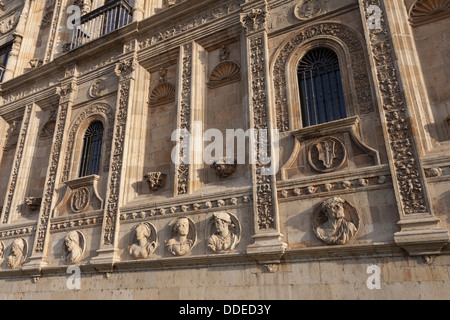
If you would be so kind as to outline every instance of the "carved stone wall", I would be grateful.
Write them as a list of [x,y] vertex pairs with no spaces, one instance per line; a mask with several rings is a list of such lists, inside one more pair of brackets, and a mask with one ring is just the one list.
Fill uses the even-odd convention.
[[[364,0],[355,1],[295,0],[258,0],[135,2],[135,22],[79,48],[63,53],[60,48],[65,37],[66,1],[31,2],[20,17],[39,16],[40,27],[16,39],[17,68],[1,86],[0,117],[0,298],[21,298],[40,292],[46,297],[109,298],[119,289],[131,298],[172,299],[223,298],[223,292],[246,299],[361,298],[443,298],[450,288],[448,234],[450,162],[445,141],[430,141],[437,114],[421,108],[414,97],[438,87],[439,103],[447,104],[442,81],[432,80],[426,71],[415,95],[408,71],[420,80],[421,66],[406,63],[411,56],[430,66],[434,63],[425,44],[431,36],[436,47],[445,35],[426,34],[424,29],[434,24],[440,28],[449,22],[444,16],[419,26],[417,14],[426,3],[440,4],[436,1]],[[308,50],[323,47],[334,50],[338,56],[348,118],[303,128],[297,73],[298,63]],[[104,123],[100,172],[89,177],[78,177],[84,130],[95,119]],[[211,163],[204,163],[203,152],[213,141],[202,134],[212,129],[223,134],[223,144],[213,142],[226,152],[227,131],[247,133],[244,145],[234,145],[233,160],[226,153]],[[367,286],[367,266],[380,265],[383,291],[371,291]],[[66,289],[68,266],[78,265],[82,273],[81,290]],[[25,55],[21,47],[34,48],[33,67],[26,70],[18,65]],[[87,11],[101,3],[76,2]],[[405,53],[403,48],[416,48],[418,55]],[[372,29],[373,9],[380,14]],[[439,58],[445,51],[445,45],[439,45]],[[402,43],[399,29],[408,35]],[[38,35],[45,44],[33,43]],[[398,25],[399,13],[406,24]],[[7,19],[4,27],[15,25]]]

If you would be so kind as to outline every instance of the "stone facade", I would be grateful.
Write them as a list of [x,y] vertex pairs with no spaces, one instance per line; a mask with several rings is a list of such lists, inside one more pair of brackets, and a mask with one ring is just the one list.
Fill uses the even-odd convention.
[[[142,0],[120,1],[87,0],[7,1],[0,1],[0,47],[10,50],[0,90],[0,206],[0,299],[222,299],[225,295],[238,299],[448,299],[450,290],[449,220],[450,200],[450,53],[450,6],[447,0],[186,0],[182,1]],[[337,53],[347,117],[307,127],[303,123],[297,67],[306,53],[321,47]],[[212,132],[256,132],[254,140],[232,148],[234,158],[225,156],[207,164],[202,158],[212,140],[203,133]],[[95,174],[80,177],[80,167],[85,162],[86,134],[94,121],[103,127]],[[81,271],[80,288],[68,288],[68,268],[75,267]],[[78,29],[70,24],[79,11],[82,15]],[[370,280],[373,272],[379,276],[379,288]],[[228,151],[225,144],[214,144],[218,151]],[[118,21],[112,12],[122,12]]]

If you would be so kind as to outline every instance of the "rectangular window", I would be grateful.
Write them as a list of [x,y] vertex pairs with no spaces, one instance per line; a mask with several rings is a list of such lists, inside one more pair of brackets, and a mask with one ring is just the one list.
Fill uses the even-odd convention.
[[10,43],[0,48],[0,83],[3,82],[3,79],[7,64],[8,60],[9,59],[12,47],[12,43]]

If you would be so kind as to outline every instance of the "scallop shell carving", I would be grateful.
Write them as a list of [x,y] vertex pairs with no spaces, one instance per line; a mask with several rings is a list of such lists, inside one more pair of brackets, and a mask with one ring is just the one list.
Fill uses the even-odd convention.
[[161,83],[157,85],[151,93],[150,98],[150,106],[153,107],[162,105],[176,101],[175,100],[175,87],[171,84],[167,82],[161,82]]
[[227,84],[237,81],[241,81],[241,72],[239,64],[233,61],[223,61],[215,68],[211,74],[209,84],[208,83],[209,88],[215,88]]
[[417,0],[412,7],[410,13],[410,21],[412,26],[415,27],[436,21],[450,16],[450,2],[447,0]]

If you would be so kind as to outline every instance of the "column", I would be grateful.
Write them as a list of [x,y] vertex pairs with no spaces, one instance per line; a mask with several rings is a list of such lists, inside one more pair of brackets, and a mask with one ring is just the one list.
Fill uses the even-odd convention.
[[47,258],[49,248],[50,232],[50,221],[51,213],[55,206],[58,199],[55,191],[57,187],[57,182],[61,180],[62,169],[61,171],[63,158],[62,155],[65,148],[65,139],[69,125],[71,110],[74,101],[76,89],[76,80],[77,74],[76,65],[70,65],[66,71],[65,78],[61,81],[61,85],[57,89],[57,93],[60,97],[56,124],[52,142],[52,146],[46,178],[35,236],[34,242],[29,262],[23,268],[37,268],[48,265]]
[[[241,22],[245,32],[245,41],[247,61],[248,91],[248,99],[250,114],[250,128],[255,131],[253,148],[255,163],[252,163],[253,198],[254,206],[254,222],[255,234],[253,235],[254,243],[248,246],[248,253],[263,256],[262,263],[267,264],[278,263],[287,246],[283,241],[283,236],[280,232],[276,185],[276,172],[271,172],[271,167],[276,159],[277,151],[274,147],[274,142],[272,134],[272,129],[276,128],[276,121],[272,113],[270,92],[271,78],[269,70],[269,62],[267,27],[267,21],[268,11],[266,2],[261,2],[242,5],[244,12],[241,16]],[[267,164],[267,158],[271,158],[272,162]],[[261,136],[266,134],[266,138]]]
[[374,76],[379,107],[392,177],[400,218],[398,225],[401,230],[394,235],[395,242],[401,247],[408,251],[410,255],[432,255],[439,254],[443,246],[447,244],[450,239],[448,231],[439,227],[439,220],[435,217],[427,188],[427,183],[418,150],[418,141],[416,121],[410,99],[405,98],[405,83],[399,70],[399,50],[394,44],[390,26],[395,15],[386,13],[385,0],[359,0],[365,30],[365,34]]
[[113,138],[110,165],[102,229],[101,242],[96,257],[90,261],[94,264],[105,264],[109,266],[116,261],[120,260],[118,253],[118,240],[120,221],[119,217],[120,213],[119,209],[122,204],[125,193],[124,189],[128,158],[134,156],[127,153],[129,148],[131,136],[129,132],[131,129],[130,123],[134,97],[138,94],[136,91],[137,86],[136,81],[136,76],[138,67],[137,58],[133,52],[117,63],[115,72],[119,79],[119,86],[117,99]]

